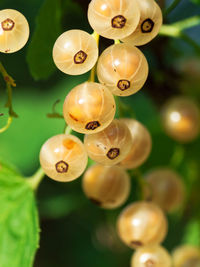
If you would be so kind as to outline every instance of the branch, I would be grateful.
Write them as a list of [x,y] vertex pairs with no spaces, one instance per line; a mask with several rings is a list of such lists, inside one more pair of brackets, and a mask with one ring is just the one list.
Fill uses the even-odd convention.
[[174,0],[170,6],[164,11],[164,12],[165,17],[167,15],[176,8],[176,6],[182,1],[180,0]]

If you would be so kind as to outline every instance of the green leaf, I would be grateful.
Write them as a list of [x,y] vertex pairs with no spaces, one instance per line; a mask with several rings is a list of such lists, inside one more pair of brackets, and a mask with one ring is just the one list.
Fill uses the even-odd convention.
[[39,237],[38,216],[35,203],[34,194],[25,179],[15,170],[10,168],[4,163],[0,162],[0,209],[1,213],[0,220],[0,267],[31,267],[33,263],[35,253],[38,246]]
[[191,0],[191,3],[192,1],[195,5],[196,4],[200,5],[200,0]]
[[193,220],[189,222],[186,226],[183,238],[183,243],[192,245],[196,246],[200,246],[200,221],[198,220]]
[[36,22],[36,28],[31,40],[31,42],[28,48],[27,56],[27,60],[31,74],[35,80],[46,79],[52,74],[53,74],[56,69],[52,59],[52,52],[53,46],[57,38],[61,32],[61,4],[60,0],[46,0],[40,10]]

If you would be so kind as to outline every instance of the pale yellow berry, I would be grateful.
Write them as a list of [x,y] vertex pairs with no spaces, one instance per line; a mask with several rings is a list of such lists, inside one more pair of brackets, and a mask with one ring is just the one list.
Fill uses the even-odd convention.
[[198,247],[193,246],[189,245],[183,245],[185,246],[181,246],[174,250],[173,254],[172,255],[173,263],[173,267],[200,267],[200,248]]
[[117,166],[112,166],[112,167],[100,165],[94,165],[87,170],[84,175],[83,180],[83,190],[86,196],[93,202],[103,208],[108,209],[112,209],[116,208],[120,206],[127,200],[130,190],[130,178],[127,172],[121,168]]

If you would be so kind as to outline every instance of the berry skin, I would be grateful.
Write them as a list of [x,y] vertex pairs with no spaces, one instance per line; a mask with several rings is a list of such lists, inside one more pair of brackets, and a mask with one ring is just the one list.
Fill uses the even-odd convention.
[[162,122],[165,130],[168,135],[177,141],[185,143],[193,141],[199,134],[200,129],[199,125],[200,119],[200,115],[198,107],[195,102],[194,102],[190,99],[183,97],[176,97],[171,99],[167,102],[163,108],[162,113]]
[[128,246],[132,248],[136,248],[149,245],[157,245],[161,243],[164,239],[167,233],[167,221],[165,216],[161,209],[157,205],[143,201],[139,202],[136,202],[127,206],[121,213],[118,219],[117,224],[118,234],[122,241]]
[[151,137],[149,132],[141,123],[136,120],[132,119],[120,119],[120,121],[124,122],[128,127],[131,133],[133,142],[130,151],[124,160],[120,162],[120,166],[125,168],[128,169],[136,168],[142,165],[146,160],[149,156],[151,151],[152,146],[152,142]]
[[87,170],[84,175],[82,184],[85,195],[94,203],[105,209],[113,209],[118,207],[122,205],[127,199],[130,192],[130,178],[126,171],[121,168],[117,166],[111,166],[113,167],[98,165],[94,165]]
[[175,249],[172,255],[173,262],[173,266],[176,267],[199,267],[200,265],[200,249],[196,247],[189,245],[184,245]]
[[17,51],[24,47],[24,46],[27,42],[29,37],[29,26],[27,21],[23,14],[22,14],[16,10],[12,9],[5,9],[0,11],[0,52],[7,53],[12,53]]
[[118,163],[125,158],[131,147],[132,143],[132,138],[129,130],[127,126],[122,122],[118,120],[114,120],[109,126],[102,131],[95,134],[90,135],[86,135],[84,139],[84,143],[89,156],[94,161],[104,165],[114,165]]
[[118,39],[123,38],[131,34],[136,28],[138,24],[140,16],[139,8],[136,0],[92,0],[89,5],[88,12],[88,19],[91,26],[98,34],[107,38],[112,39]]
[[160,8],[157,3],[153,0],[137,0],[140,12],[140,20],[138,25],[134,32],[133,32],[127,37],[121,40],[125,42],[138,46],[143,45],[149,42],[154,38],[155,38],[159,31],[162,24],[163,19],[162,16],[162,12]]
[[[149,186],[150,192],[150,199],[152,201],[161,207],[164,211],[168,212],[172,212],[176,210],[180,207],[184,200],[184,186],[182,180],[182,179],[177,173],[170,169],[164,168],[159,168],[152,171],[145,176],[147,182],[147,186]],[[149,196],[145,196],[148,198]]]
[[64,104],[63,108],[63,112],[66,123],[70,125],[72,129],[78,132],[82,133],[93,134],[97,132],[101,131],[109,125],[112,121],[114,117],[116,108],[114,97],[106,87],[100,84],[92,82],[86,82],[79,85],[72,89],[66,98]]
[[170,267],[172,266],[172,262],[171,257],[167,250],[164,248],[160,246],[156,245],[152,246],[148,246],[140,248],[134,253],[131,262],[131,267]]
[[53,59],[58,69],[67,74],[73,75],[77,75],[85,73],[89,71],[95,64],[97,60],[98,56],[98,49],[97,44],[95,40],[91,35],[84,31],[80,30],[69,30],[60,35],[56,41],[53,48]]
[[80,176],[84,171],[86,167],[88,158],[84,146],[80,140],[76,137],[72,135],[61,134],[53,137],[47,140],[43,145],[40,152],[40,163],[42,168],[47,176],[48,176],[54,180],[62,182],[66,182],[74,180]]
[[142,88],[148,76],[148,64],[146,59],[142,52],[137,48],[130,44],[120,43],[122,44],[116,44],[109,47],[103,52],[99,58],[97,68],[97,72],[98,78],[100,82],[108,87],[113,94],[120,96],[127,96],[131,95],[135,93]]

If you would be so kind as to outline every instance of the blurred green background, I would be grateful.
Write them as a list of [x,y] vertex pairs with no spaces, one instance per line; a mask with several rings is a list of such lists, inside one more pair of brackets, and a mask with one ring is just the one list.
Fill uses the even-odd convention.
[[[53,45],[57,37],[63,32],[70,29],[81,29],[93,33],[87,21],[87,7],[90,0],[44,0],[0,0],[1,9],[8,8],[16,9],[24,14],[29,22],[31,33],[29,41],[25,48],[14,54],[1,55],[1,61],[8,72],[15,80],[17,85],[13,92],[13,107],[19,118],[15,119],[8,130],[0,135],[0,157],[16,166],[24,176],[31,176],[39,166],[39,152],[42,145],[48,138],[63,131],[65,124],[63,119],[49,119],[45,114],[50,113],[54,102],[60,98],[60,103],[55,107],[61,112],[64,99],[71,88],[88,79],[89,74],[78,76],[67,76],[56,69],[53,63],[51,54]],[[126,104],[132,107],[137,119],[149,129],[153,139],[153,148],[150,158],[140,169],[143,174],[154,167],[165,166],[170,166],[177,170],[183,177],[187,190],[187,202],[184,211],[180,214],[173,214],[169,216],[169,233],[164,245],[170,250],[180,244],[185,242],[200,246],[200,174],[200,138],[187,145],[178,144],[165,134],[160,124],[160,110],[164,102],[172,96],[184,94],[194,98],[200,105],[200,53],[182,40],[158,36],[155,40],[141,48],[148,60],[150,68],[150,74],[147,82],[142,90],[133,96],[121,99]],[[105,211],[93,205],[84,197],[81,187],[81,178],[71,183],[63,184],[45,178],[37,193],[37,203],[39,210],[41,226],[41,234],[40,247],[36,256],[35,267],[78,267],[82,266],[93,267],[124,267],[129,266],[129,259],[132,251],[121,243],[116,235],[115,226],[116,217],[122,208],[112,211]],[[165,23],[171,23],[200,13],[200,6],[188,0],[182,0],[178,7],[165,18]],[[132,191],[128,202],[140,199],[141,195],[141,189],[137,177],[132,177]],[[5,85],[1,76],[0,81],[0,112],[7,114],[7,110],[4,106],[6,99]],[[187,30],[188,35],[200,45],[200,26]],[[111,41],[101,38],[100,51],[113,43]],[[6,123],[7,116],[0,117],[0,128]],[[166,1],[165,6],[169,5],[171,1]],[[125,112],[125,116],[130,116],[129,112]],[[163,1],[159,1],[162,6]]]

